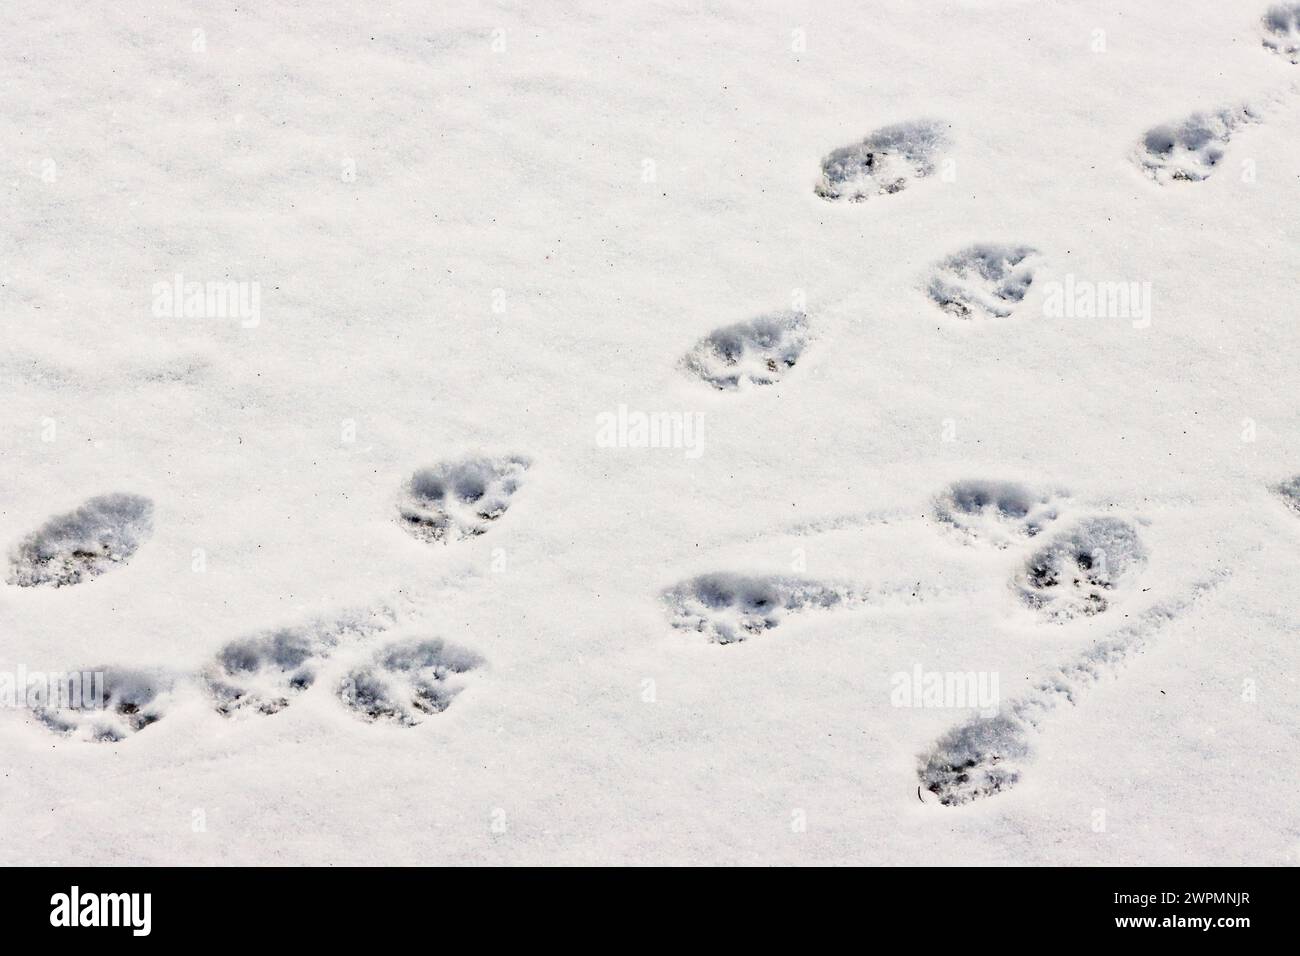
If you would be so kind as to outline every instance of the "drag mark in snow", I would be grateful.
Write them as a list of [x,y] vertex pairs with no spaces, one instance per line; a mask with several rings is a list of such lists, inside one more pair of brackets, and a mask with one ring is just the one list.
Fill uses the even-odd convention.
[[928,282],[927,292],[932,301],[946,312],[959,318],[1004,318],[1010,316],[1016,305],[1022,301],[1032,283],[1038,253],[1031,247],[994,244],[976,244],[961,250],[939,263]]
[[682,363],[687,371],[718,390],[732,391],[755,385],[769,385],[779,382],[788,370],[795,367],[810,339],[807,315],[801,312],[789,311],[760,316],[751,320],[717,329],[700,340],[685,356]]
[[948,145],[943,125],[928,119],[883,127],[872,132],[863,141],[835,150],[822,160],[822,176],[815,187],[816,194],[826,200],[859,203],[872,196],[899,193],[913,181],[931,176],[938,153]]
[[444,462],[416,471],[405,487],[398,509],[399,523],[420,541],[447,543],[482,534],[507,511],[529,464],[524,457],[512,456],[500,458],[476,457]]
[[881,527],[924,520],[921,515],[903,508],[878,509],[868,512],[845,512],[838,514],[828,514],[821,517],[781,523],[759,529],[729,534],[714,540],[713,544],[755,543],[782,537],[806,537],[857,529]]
[[438,639],[393,643],[377,653],[371,663],[352,669],[339,685],[338,694],[344,705],[369,721],[389,721],[405,726],[415,726],[426,716],[443,712],[463,688],[458,676],[481,665],[483,660],[474,652]]
[[62,587],[81,583],[129,561],[140,546],[152,533],[152,501],[139,495],[116,493],[91,498],[74,511],[53,517],[23,540],[11,555],[8,582],[21,587],[42,586]]
[[1134,622],[1111,632],[1073,661],[1063,665],[1024,694],[1009,701],[998,715],[989,719],[974,718],[956,726],[941,737],[930,752],[922,756],[918,772],[920,783],[946,806],[957,806],[1010,789],[1018,782],[1033,752],[1032,739],[1048,715],[1064,704],[1076,705],[1086,689],[1118,671],[1125,662],[1142,653],[1164,628],[1187,614],[1198,602],[1230,577],[1230,572],[1221,569],[1191,586],[1185,594],[1148,609]]
[[853,529],[880,527],[921,520],[917,514],[902,508],[875,509],[869,512],[853,512],[797,522],[745,535],[741,540],[755,540],[783,535],[802,537]]

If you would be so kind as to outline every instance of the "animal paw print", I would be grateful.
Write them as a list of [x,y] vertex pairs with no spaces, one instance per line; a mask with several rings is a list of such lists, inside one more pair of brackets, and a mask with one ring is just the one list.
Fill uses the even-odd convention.
[[1129,587],[1148,558],[1133,527],[1126,522],[1110,517],[1094,517],[1082,520],[1031,555],[1017,576],[1016,585],[1025,605],[1043,611],[1050,620],[1062,622],[1081,616],[1091,616],[1105,611],[1117,595]]
[[74,511],[53,517],[22,541],[11,557],[8,583],[23,587],[44,586],[59,587],[79,584],[126,563],[152,532],[152,501],[134,494],[115,493],[91,498]]
[[[1012,582],[1023,603],[1057,622],[1101,613],[1130,588],[1148,557],[1131,523],[1105,516],[1085,518],[1057,534],[1027,557]],[[987,542],[1002,549],[1036,538],[1059,519],[1066,493],[1032,489],[1016,482],[967,479],[953,483],[936,498],[933,515],[940,525],[950,527],[973,541]]]
[[683,582],[663,593],[673,627],[705,634],[711,642],[725,645],[742,641],[777,627],[785,615],[812,609],[826,609],[842,605],[853,597],[848,589],[817,582],[779,576],[751,576],[723,572],[702,575]]
[[473,651],[436,639],[395,643],[380,651],[370,664],[352,669],[340,684],[338,695],[343,704],[369,721],[387,721],[406,726],[415,726],[426,716],[442,713],[463,689],[459,676],[480,666],[483,660]]
[[935,500],[935,518],[940,524],[953,528],[970,539],[1005,548],[1037,535],[1058,517],[1059,503],[1064,494],[1031,489],[1024,484],[1008,481],[968,479],[955,482],[943,491]]
[[341,644],[362,641],[392,626],[392,618],[380,612],[367,615],[355,615],[331,622],[281,629],[230,642],[219,651],[213,664],[205,673],[205,682],[219,713],[229,717],[241,712],[269,715],[283,711],[299,695],[314,684],[322,666]]
[[32,713],[46,727],[61,735],[94,742],[117,742],[150,726],[164,715],[170,703],[173,681],[167,676],[146,671],[117,668],[102,668],[50,676],[44,699],[33,703]]
[[944,311],[963,319],[996,317],[1003,318],[1010,316],[1015,306],[1022,301],[1033,281],[1036,251],[1028,246],[981,244],[971,246],[949,257],[939,264],[928,285],[928,296]]
[[939,799],[944,806],[958,806],[1011,788],[1020,780],[1022,763],[1031,753],[1027,741],[1027,727],[1013,715],[998,715],[987,719],[975,718],[948,731],[923,759],[919,771],[920,784]]
[[737,390],[749,386],[774,384],[780,381],[787,371],[795,367],[809,341],[808,317],[800,312],[785,312],[761,316],[752,320],[717,329],[698,342],[685,358],[684,365],[689,372],[718,390]]
[[1270,51],[1283,57],[1293,64],[1300,64],[1300,4],[1286,4],[1270,7],[1263,18],[1263,46]]
[[912,182],[932,175],[937,154],[947,146],[947,138],[940,123],[928,120],[896,124],[877,129],[860,142],[832,151],[822,162],[822,175],[815,189],[816,194],[826,200],[859,203],[873,196],[902,192]]
[[325,644],[307,631],[294,629],[283,629],[264,636],[233,641],[218,653],[215,671],[209,677],[208,686],[216,702],[218,712],[228,717],[240,710],[248,710],[267,715],[276,713],[288,707],[292,697],[311,686],[315,679],[314,664],[328,652]]
[[1138,156],[1139,166],[1155,181],[1162,184],[1173,182],[1195,182],[1207,179],[1223,160],[1229,140],[1243,127],[1259,121],[1259,116],[1248,107],[1212,113],[1195,113],[1179,124],[1155,126],[1145,134]]
[[447,543],[482,534],[507,511],[529,464],[523,457],[490,458],[486,457],[471,457],[456,461],[444,462],[415,472],[406,487],[398,507],[399,521],[416,538],[423,541]]
[[1272,489],[1282,500],[1285,504],[1293,510],[1300,512],[1300,474],[1276,485]]

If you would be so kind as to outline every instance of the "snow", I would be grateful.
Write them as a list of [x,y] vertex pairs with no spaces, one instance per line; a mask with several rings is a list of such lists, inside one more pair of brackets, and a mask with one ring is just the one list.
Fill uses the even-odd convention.
[[[0,585],[0,673],[105,670],[110,714],[0,708],[0,797],[8,863],[1294,864],[1300,861],[1296,750],[1300,725],[1300,535],[1296,347],[1300,70],[1263,22],[1268,3],[975,0],[846,3],[634,2],[605,10],[543,0],[527,4],[239,5],[121,3],[72,10],[20,0],[1,9],[0,296],[4,569],[37,531],[109,494],[144,499],[124,559],[70,584]],[[924,672],[998,674],[1015,782],[948,807],[927,789],[973,712],[947,706],[893,707],[891,676]],[[1134,546],[1100,613],[1054,613],[1021,596],[1041,547],[1069,560],[1079,528]],[[491,486],[491,518],[464,497],[417,501],[435,536],[402,522],[424,475],[456,481],[473,472]],[[597,439],[619,411],[692,425],[692,443]],[[951,508],[961,489],[1015,490],[1035,521]],[[974,280],[988,250],[1030,250],[1005,299]],[[1145,163],[1155,130],[1172,131],[1190,178]],[[1044,307],[1068,288],[1099,304],[1137,296],[1109,318]],[[838,155],[871,194],[826,196],[827,160]],[[978,309],[955,315],[930,296],[946,268]],[[737,337],[745,359],[733,386],[708,346]],[[700,582],[741,582],[746,597],[729,611]],[[888,184],[862,175],[870,151],[883,151]],[[1198,115],[1222,134],[1207,150],[1188,119]],[[763,601],[802,600],[769,627]]]

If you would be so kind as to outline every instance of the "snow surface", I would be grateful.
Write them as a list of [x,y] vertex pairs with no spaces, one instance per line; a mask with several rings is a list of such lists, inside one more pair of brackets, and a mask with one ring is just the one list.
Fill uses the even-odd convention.
[[[46,524],[114,493],[146,498],[149,523],[113,553],[63,555],[95,570],[70,583],[0,584],[0,671],[103,669],[110,677],[110,714],[0,711],[0,807],[6,863],[1294,864],[1300,861],[1300,588],[1297,245],[1300,240],[1300,66],[1265,44],[1264,3],[1214,0],[877,0],[867,3],[310,3],[54,5],[18,0],[0,6],[0,290],[4,573]],[[998,675],[1004,712],[983,726],[969,709],[895,706],[893,676],[916,669]],[[747,339],[737,388],[701,381],[699,349],[770,315],[799,316],[796,362],[768,362],[761,328]],[[1098,527],[1135,557],[1046,608],[1027,598],[1041,548],[1066,572]],[[1150,318],[1048,317],[1045,294],[1065,281],[1150,284]],[[180,318],[158,302],[178,274],[187,282],[235,282],[256,315]],[[485,485],[453,497],[443,535],[411,533],[399,511],[430,477]],[[649,418],[702,424],[691,446],[623,447]],[[1033,249],[1005,299],[978,249]],[[940,266],[959,276],[973,314],[946,312],[930,294]],[[898,137],[940,123],[937,152],[910,160]],[[833,155],[870,194],[821,190]],[[622,405],[634,431],[596,440]],[[980,775],[943,790],[970,753]]]

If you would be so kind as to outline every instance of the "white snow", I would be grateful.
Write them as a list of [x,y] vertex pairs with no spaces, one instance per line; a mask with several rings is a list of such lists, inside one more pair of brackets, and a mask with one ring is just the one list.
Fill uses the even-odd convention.
[[[0,691],[5,674],[103,669],[109,679],[109,714],[0,707],[0,808],[7,863],[1294,864],[1300,862],[1300,587],[1298,302],[1300,68],[1265,24],[1266,0],[744,2],[299,4],[11,3],[0,6],[0,336],[2,576],[32,533],[106,494],[144,498],[150,526],[124,557],[71,584],[0,584]],[[1013,785],[950,807],[925,788],[968,743],[969,708],[892,705],[892,676],[922,672],[997,674]],[[1067,571],[1082,527],[1134,548],[1104,590],[1103,611],[1058,613],[1022,596],[1033,554],[1052,547]],[[946,312],[929,293],[938,266],[974,283],[969,249],[1033,250],[1032,267],[965,290],[973,314]],[[730,332],[786,316],[789,342],[747,337],[735,388],[703,382],[687,358]],[[849,147],[862,185],[864,148],[903,186],[847,201],[819,194],[827,158]],[[413,534],[400,517],[422,476],[482,477],[483,490],[419,503],[453,533]],[[701,423],[690,444],[621,427],[613,443],[597,433],[624,406],[636,420]],[[1174,130],[1193,179],[1150,173],[1143,157],[1154,129]],[[749,588],[724,609],[688,582],[723,580]],[[1010,504],[952,512],[957,489],[982,488]],[[938,135],[913,155],[889,134],[921,124]],[[1185,121],[1199,113],[1228,131],[1206,150]],[[801,605],[766,620],[771,598]]]

